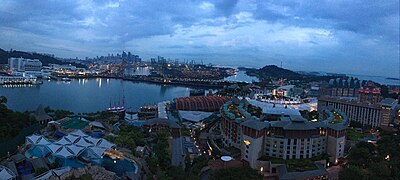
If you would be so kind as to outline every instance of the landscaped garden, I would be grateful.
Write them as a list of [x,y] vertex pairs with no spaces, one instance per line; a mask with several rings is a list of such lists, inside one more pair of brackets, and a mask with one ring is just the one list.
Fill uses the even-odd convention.
[[314,170],[318,169],[314,162],[317,161],[323,160],[327,160],[329,158],[328,155],[324,154],[325,155],[314,156],[316,157],[305,159],[284,159],[272,157],[262,156],[264,157],[259,158],[259,160],[266,161],[271,161],[271,163],[276,164],[286,164],[288,172],[300,172]]
[[359,132],[355,129],[353,128],[348,128],[347,133],[347,139],[351,141],[359,141],[361,139],[369,136],[370,135],[365,133]]

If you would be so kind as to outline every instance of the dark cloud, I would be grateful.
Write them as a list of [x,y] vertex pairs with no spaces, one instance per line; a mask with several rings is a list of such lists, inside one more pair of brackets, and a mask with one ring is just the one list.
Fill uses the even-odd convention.
[[[95,0],[58,1],[50,0],[30,1],[26,0],[10,1],[0,0],[0,48],[10,48],[51,53],[65,57],[80,57],[101,55],[102,53],[117,52],[121,50],[131,50],[145,56],[159,55],[183,58],[196,58],[205,59],[211,62],[223,62],[227,64],[242,64],[261,65],[282,60],[289,62],[291,66],[304,68],[313,64],[325,65],[332,61],[337,62],[339,68],[348,70],[352,67],[358,71],[364,71],[361,66],[378,67],[376,73],[387,73],[393,71],[397,65],[399,57],[399,0],[376,1],[372,0],[323,0],[319,1],[309,0],[296,1],[288,0],[167,0],[148,0],[144,1],[124,0]],[[355,63],[351,67],[346,64],[351,60]],[[383,60],[387,65],[378,63]]]

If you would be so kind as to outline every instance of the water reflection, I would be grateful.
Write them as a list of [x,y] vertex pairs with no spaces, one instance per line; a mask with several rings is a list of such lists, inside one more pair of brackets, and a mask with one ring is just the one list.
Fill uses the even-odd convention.
[[[129,82],[116,79],[99,79],[74,79],[68,82],[60,81],[44,81],[42,85],[36,86],[25,85],[11,86],[0,86],[0,95],[4,95],[8,100],[7,106],[12,109],[20,111],[31,110],[35,110],[39,104],[43,104],[45,106],[49,106],[54,109],[66,109],[77,113],[82,112],[93,112],[103,110],[110,105],[110,99],[115,99],[118,103],[118,97],[122,98],[125,95],[125,106],[128,107],[135,111],[141,106],[145,104],[154,104],[166,100],[173,100],[174,98],[188,96],[190,91],[186,87],[164,86],[153,84]],[[106,84],[103,84],[102,80],[106,80]],[[25,88],[27,87],[38,87],[36,88]],[[11,88],[13,87],[21,87],[19,88]]]

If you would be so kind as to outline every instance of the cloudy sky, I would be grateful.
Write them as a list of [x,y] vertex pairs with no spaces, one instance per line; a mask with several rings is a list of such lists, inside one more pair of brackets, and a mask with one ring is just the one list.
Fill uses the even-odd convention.
[[60,57],[90,57],[124,51],[130,51],[146,59],[159,55],[171,58],[202,60],[208,63],[227,65],[236,65],[256,67],[283,62],[284,67],[295,70],[309,70],[399,77],[399,0],[327,0],[316,1],[312,0],[297,1],[277,0],[220,0],[212,1],[190,0],[79,0],[74,1],[56,0],[0,0],[0,48],[52,53]]

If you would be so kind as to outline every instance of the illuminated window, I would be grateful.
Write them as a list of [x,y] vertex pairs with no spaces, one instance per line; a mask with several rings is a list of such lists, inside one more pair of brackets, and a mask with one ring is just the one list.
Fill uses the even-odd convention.
[[246,145],[250,145],[252,143],[250,141],[246,140],[244,140],[244,142]]

